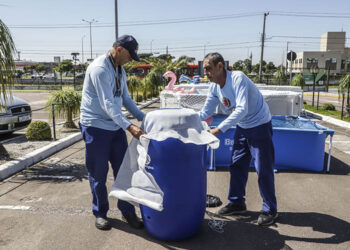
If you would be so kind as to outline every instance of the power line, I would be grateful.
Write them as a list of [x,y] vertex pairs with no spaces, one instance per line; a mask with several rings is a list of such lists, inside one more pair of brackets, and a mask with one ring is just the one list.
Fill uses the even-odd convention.
[[[344,38],[325,38],[319,37],[303,36],[294,36],[278,35],[273,35],[275,36],[271,36],[268,38],[266,39],[276,38],[274,37],[279,38],[288,38],[305,39],[318,39],[323,40],[321,39],[336,40],[344,40]],[[346,37],[345,39],[350,39],[350,38]]]
[[[146,20],[130,22],[125,23],[121,22],[118,26],[141,26],[150,25],[171,24],[193,22],[211,21],[218,20],[241,18],[254,16],[257,16],[261,14],[260,12],[254,12],[252,13],[245,13],[228,15],[214,16],[209,16],[190,18],[173,19],[155,20]],[[79,28],[86,28],[90,26],[79,24],[64,24],[60,25],[54,24],[52,25],[8,25],[9,28],[18,29],[61,29],[68,28],[72,29]],[[99,28],[114,27],[114,23],[102,23],[93,25],[94,28]]]

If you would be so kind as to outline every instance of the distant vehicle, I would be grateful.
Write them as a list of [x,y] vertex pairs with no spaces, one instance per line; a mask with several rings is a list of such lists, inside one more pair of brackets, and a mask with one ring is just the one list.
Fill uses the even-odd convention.
[[9,134],[14,132],[14,131],[23,129],[27,127],[30,123],[32,119],[32,113],[30,105],[22,99],[14,96],[11,97],[7,95],[6,98],[6,106],[3,94],[0,94],[1,102],[4,106],[0,106],[0,134]]
[[75,79],[84,79],[85,77],[85,73],[79,73],[78,74],[77,73],[75,77],[77,78]]

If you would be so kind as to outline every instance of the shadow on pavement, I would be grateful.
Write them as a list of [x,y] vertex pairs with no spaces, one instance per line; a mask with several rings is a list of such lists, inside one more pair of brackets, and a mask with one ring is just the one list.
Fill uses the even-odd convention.
[[[134,234],[144,239],[157,244],[167,249],[183,248],[188,249],[269,249],[292,249],[284,242],[289,240],[302,242],[332,244],[336,245],[350,240],[350,223],[329,215],[317,213],[302,213],[282,212],[277,220],[277,223],[269,227],[261,227],[256,224],[259,212],[248,212],[246,215],[237,217],[229,216],[225,218],[227,223],[224,227],[224,232],[220,233],[213,231],[208,225],[209,220],[205,219],[201,230],[198,234],[191,238],[179,241],[164,241],[156,239],[149,235],[145,229],[141,230],[137,230],[130,228],[127,224],[120,220],[110,218],[113,229],[122,230],[128,233]],[[293,228],[290,230],[291,234],[296,234],[300,235],[300,230],[307,228],[312,228],[313,232],[318,233],[330,234],[331,236],[318,237],[316,238],[304,236],[299,237],[281,234],[276,230],[280,224],[288,225],[301,228]]]
[[81,181],[88,178],[88,174],[86,169],[85,164],[68,163],[57,163],[55,164],[41,164],[30,168],[26,170],[20,175],[15,178],[30,180],[47,181],[56,182],[79,181]]

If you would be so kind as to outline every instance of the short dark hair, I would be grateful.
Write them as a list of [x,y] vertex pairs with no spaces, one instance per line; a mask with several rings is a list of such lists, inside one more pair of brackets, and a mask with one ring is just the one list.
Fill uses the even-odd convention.
[[115,49],[120,45],[116,42],[114,42],[112,47]]
[[224,59],[222,55],[216,52],[212,53],[207,54],[204,58],[203,61],[207,59],[214,64],[215,67],[220,61],[224,66],[225,64]]

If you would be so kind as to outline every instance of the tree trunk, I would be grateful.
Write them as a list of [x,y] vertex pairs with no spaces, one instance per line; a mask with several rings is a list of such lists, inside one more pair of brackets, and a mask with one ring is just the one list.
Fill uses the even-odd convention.
[[67,120],[63,126],[66,128],[77,128],[74,122],[73,121],[72,117],[73,115],[71,109],[68,109],[67,116]]

